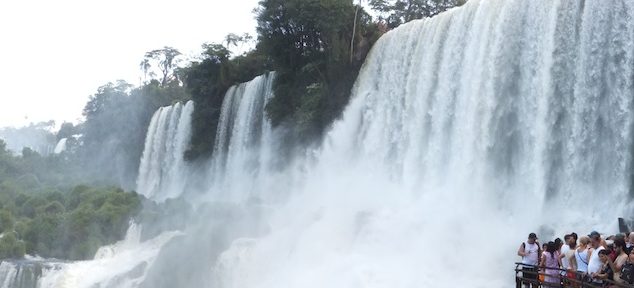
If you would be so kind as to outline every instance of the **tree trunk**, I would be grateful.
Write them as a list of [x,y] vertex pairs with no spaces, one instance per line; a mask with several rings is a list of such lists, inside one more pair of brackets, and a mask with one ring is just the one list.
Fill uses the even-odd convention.
[[354,21],[353,25],[353,29],[350,46],[350,63],[351,65],[353,61],[354,49],[354,42],[356,33],[356,29],[358,13],[360,8],[361,3],[358,4],[356,8],[355,13]]

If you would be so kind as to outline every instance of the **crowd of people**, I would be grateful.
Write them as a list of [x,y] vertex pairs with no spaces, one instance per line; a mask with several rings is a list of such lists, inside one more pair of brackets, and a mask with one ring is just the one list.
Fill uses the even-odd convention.
[[581,287],[583,283],[589,283],[595,287],[625,287],[634,284],[634,232],[614,235],[604,238],[600,233],[593,231],[589,235],[578,237],[577,233],[566,234],[563,241],[559,238],[539,245],[537,234],[530,233],[527,240],[520,245],[517,254],[522,257],[521,264],[522,279],[518,279],[516,287],[520,288],[522,284],[526,287],[530,286],[535,287],[543,286],[548,287]]

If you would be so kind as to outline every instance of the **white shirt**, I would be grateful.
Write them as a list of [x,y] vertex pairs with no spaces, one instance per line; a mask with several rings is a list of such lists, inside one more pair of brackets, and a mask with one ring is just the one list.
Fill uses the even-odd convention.
[[584,252],[580,252],[577,250],[575,251],[575,255],[577,263],[577,271],[583,272],[587,272],[588,271],[587,267],[588,268],[587,258],[588,248],[587,248],[582,251]]
[[600,271],[602,267],[602,264],[600,260],[598,255],[599,251],[606,249],[600,245],[598,248],[594,249],[593,253],[591,254],[590,259],[588,263],[588,272],[589,274],[596,273]]
[[531,265],[538,265],[538,255],[539,245],[536,243],[530,244],[526,242],[524,244],[524,251],[527,255],[522,257],[522,264]]
[[568,252],[571,250],[569,246],[570,245],[563,245],[561,249],[561,255],[565,256],[561,259],[563,269],[567,269],[570,268],[569,259],[567,256]]

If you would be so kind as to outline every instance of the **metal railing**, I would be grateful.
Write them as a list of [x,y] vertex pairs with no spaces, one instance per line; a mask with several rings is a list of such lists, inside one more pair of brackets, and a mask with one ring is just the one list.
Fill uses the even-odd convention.
[[[547,274],[543,272],[544,267],[519,263],[515,263],[516,285],[517,288],[526,287],[531,287],[535,288],[540,287],[563,287],[586,288],[606,287],[623,288],[634,288],[634,284],[621,283],[611,280],[605,279],[601,279],[602,283],[592,283],[586,273],[574,272],[574,277],[568,277],[571,272],[563,269],[555,268],[545,268],[551,271],[556,270],[557,271],[556,275]],[[554,277],[558,280],[554,282],[546,282],[540,280],[540,276],[547,277]]]

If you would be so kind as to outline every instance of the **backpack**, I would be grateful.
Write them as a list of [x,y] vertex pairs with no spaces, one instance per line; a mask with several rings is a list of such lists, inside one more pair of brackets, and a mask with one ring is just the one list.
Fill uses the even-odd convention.
[[620,278],[629,284],[634,284],[634,264],[627,262],[629,263],[624,264],[622,268]]

